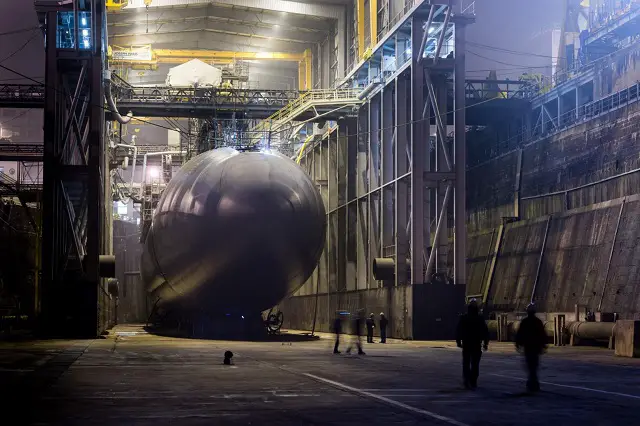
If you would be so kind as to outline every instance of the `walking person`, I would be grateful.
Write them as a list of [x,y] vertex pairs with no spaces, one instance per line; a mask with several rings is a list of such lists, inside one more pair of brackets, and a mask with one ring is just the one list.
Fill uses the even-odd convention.
[[379,325],[380,331],[380,342],[382,343],[386,343],[386,330],[388,325],[388,321],[384,313],[381,312],[380,315]]
[[335,343],[333,353],[336,354],[340,354],[341,352],[339,350],[340,336],[342,332],[342,321],[341,312],[336,312],[336,315],[333,324],[333,330],[335,334]]
[[540,386],[537,373],[538,371],[540,354],[544,353],[547,346],[547,338],[543,323],[536,315],[536,308],[534,303],[527,305],[527,317],[522,320],[516,336],[516,347],[519,351],[523,349],[526,365],[528,372],[527,389],[531,392],[536,392],[540,390]]
[[489,335],[488,328],[484,319],[479,313],[479,309],[476,301],[473,298],[468,305],[467,309],[467,313],[460,318],[457,329],[456,338],[457,346],[462,348],[463,362],[463,378],[465,387],[473,389],[477,388],[477,382],[479,375],[479,366],[482,353],[482,349],[488,350]]
[[365,355],[365,353],[362,349],[361,338],[362,327],[364,320],[364,310],[362,309],[357,312],[357,313],[352,323],[352,327],[353,339],[350,344],[346,352],[350,353],[354,345],[357,347],[359,355]]
[[374,343],[373,338],[375,323],[374,315],[372,312],[369,317],[366,321],[367,337],[367,343]]

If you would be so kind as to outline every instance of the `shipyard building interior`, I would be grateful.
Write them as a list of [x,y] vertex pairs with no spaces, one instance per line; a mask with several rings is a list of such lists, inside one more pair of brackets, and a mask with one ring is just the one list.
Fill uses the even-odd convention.
[[3,0],[0,4],[0,392],[2,424],[246,424],[291,425],[311,424],[542,425],[615,425],[639,423],[640,289],[637,278],[640,196],[640,0],[28,0]]

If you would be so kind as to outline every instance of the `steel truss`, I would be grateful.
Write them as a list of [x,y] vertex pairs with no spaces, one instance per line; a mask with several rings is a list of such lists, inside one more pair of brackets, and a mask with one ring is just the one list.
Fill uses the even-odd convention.
[[[337,309],[353,308],[355,298],[350,292],[377,289],[388,291],[388,301],[375,300],[374,304],[385,303],[385,308],[395,319],[394,332],[398,337],[415,338],[426,315],[435,315],[436,309],[427,307],[429,297],[446,306],[450,315],[464,300],[466,276],[465,108],[469,95],[465,81],[465,26],[473,21],[472,17],[452,13],[453,7],[441,0],[416,6],[416,11],[401,23],[402,31],[386,36],[381,43],[395,50],[397,70],[374,85],[382,57],[389,54],[374,51],[371,60],[350,73],[353,83],[365,87],[366,98],[355,119],[338,120],[338,128],[303,151],[300,163],[318,183],[328,212],[328,241],[318,271],[297,295],[337,294],[337,298],[327,296],[329,316]],[[379,261],[391,267],[390,274],[383,278],[373,275],[374,265]],[[439,280],[442,273],[446,282],[455,284],[453,292],[438,286],[423,285]],[[409,45],[412,58],[405,67],[404,56]],[[437,41],[426,48],[427,37]],[[437,296],[427,296],[432,291],[441,291]],[[447,121],[453,122],[453,128],[447,128]],[[453,105],[447,105],[452,94]]]
[[[52,6],[35,4],[40,16],[44,16],[47,37],[46,54],[46,76],[44,90],[44,125],[42,262],[43,294],[41,303],[43,332],[50,335],[65,334],[96,336],[105,326],[100,310],[102,300],[99,264],[100,254],[107,250],[105,200],[112,195],[108,192],[104,139],[104,95],[102,81],[104,62],[103,48],[104,0],[92,0]],[[79,42],[71,49],[58,48],[56,41],[58,14],[62,12],[73,12],[78,23],[78,13],[83,10],[91,13],[91,48],[82,49]],[[76,36],[80,33],[76,26]]]

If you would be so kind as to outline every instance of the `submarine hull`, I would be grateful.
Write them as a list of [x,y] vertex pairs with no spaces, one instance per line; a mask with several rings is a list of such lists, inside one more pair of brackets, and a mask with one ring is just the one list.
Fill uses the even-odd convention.
[[229,148],[220,148],[197,156],[184,165],[168,184],[159,201],[146,239],[141,261],[142,278],[153,301],[170,309],[221,314],[250,315],[270,308],[295,291],[309,278],[317,264],[324,245],[326,232],[326,213],[320,194],[314,183],[300,167],[288,158],[276,153],[264,152],[242,152]]

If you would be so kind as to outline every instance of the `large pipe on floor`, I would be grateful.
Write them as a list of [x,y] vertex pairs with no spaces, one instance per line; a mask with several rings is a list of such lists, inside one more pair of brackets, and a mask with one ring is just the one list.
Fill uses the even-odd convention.
[[[594,322],[574,321],[572,322],[567,322],[565,326],[565,330],[568,334],[580,339],[599,340],[605,340],[610,338],[615,331],[615,322]],[[510,336],[515,336],[519,328],[521,320],[508,321],[507,324]],[[553,337],[554,333],[554,321],[548,320],[543,322],[546,333],[548,337]],[[488,320],[487,325],[491,334],[494,335],[498,332],[498,320]]]

